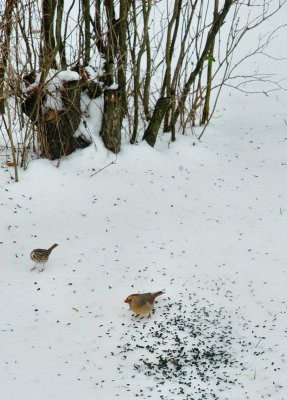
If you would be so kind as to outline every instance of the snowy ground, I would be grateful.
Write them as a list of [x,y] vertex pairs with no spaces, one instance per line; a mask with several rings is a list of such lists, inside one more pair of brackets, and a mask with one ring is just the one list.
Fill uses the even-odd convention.
[[[199,143],[190,132],[169,146],[167,136],[161,136],[153,150],[144,142],[136,146],[124,145],[115,163],[93,175],[116,158],[104,149],[99,138],[95,138],[96,145],[75,153],[63,161],[59,167],[46,160],[31,161],[26,172],[20,170],[20,182],[15,185],[5,164],[0,167],[0,252],[1,256],[0,293],[0,400],[92,400],[96,399],[209,400],[259,400],[263,399],[286,400],[287,338],[287,270],[286,247],[287,207],[287,155],[286,94],[263,96],[246,96],[226,90],[221,100],[215,119]],[[123,301],[130,293],[165,290],[165,295],[159,297],[152,318],[135,318]],[[29,272],[34,263],[28,258],[32,249],[48,246],[57,244],[43,273]],[[285,56],[286,36],[281,35],[281,40],[272,56]]]
[[[13,400],[134,399],[226,399],[231,400],[286,399],[287,313],[286,292],[287,274],[286,248],[287,200],[287,129],[284,119],[284,98],[244,96],[233,93],[222,105],[222,117],[214,121],[199,144],[192,135],[181,137],[170,147],[166,136],[160,138],[154,151],[144,143],[137,146],[124,145],[116,162],[92,177],[94,172],[113,161],[114,156],[105,150],[97,138],[96,145],[73,154],[61,163],[60,169],[44,159],[31,162],[26,172],[20,171],[20,183],[14,184],[4,164],[0,171],[1,207],[0,247],[1,251],[0,306],[1,317],[0,338],[0,398]],[[122,300],[130,293],[163,289],[167,294],[158,298],[155,311],[151,318],[134,318]],[[28,255],[33,248],[47,247],[58,242],[43,273],[28,270],[34,265]]]

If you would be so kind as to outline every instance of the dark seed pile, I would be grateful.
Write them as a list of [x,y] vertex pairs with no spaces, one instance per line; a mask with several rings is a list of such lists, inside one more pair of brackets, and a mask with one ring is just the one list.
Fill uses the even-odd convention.
[[[137,374],[143,374],[148,377],[149,387],[141,387],[135,392],[135,396],[146,398],[152,397],[151,393],[157,390],[159,399],[169,399],[180,398],[196,400],[212,399],[216,400],[228,398],[228,391],[236,386],[244,389],[239,376],[246,373],[246,367],[243,362],[244,354],[251,352],[253,355],[255,349],[253,344],[234,332],[231,314],[223,307],[218,307],[204,299],[194,302],[194,295],[189,295],[189,297],[172,304],[169,299],[162,299],[160,309],[157,304],[155,314],[150,318],[134,317],[132,324],[128,326],[128,331],[122,339],[123,343],[118,349],[125,363],[133,363],[134,375],[129,378],[133,379]],[[120,365],[119,372],[123,372]],[[255,342],[257,336],[253,335]]]

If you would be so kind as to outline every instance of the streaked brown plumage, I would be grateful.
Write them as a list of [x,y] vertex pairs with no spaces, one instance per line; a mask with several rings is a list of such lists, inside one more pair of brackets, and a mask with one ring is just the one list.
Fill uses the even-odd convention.
[[35,269],[37,264],[43,264],[43,268],[39,271],[43,271],[45,265],[48,260],[51,253],[54,248],[58,246],[58,244],[53,244],[50,248],[46,249],[35,249],[31,252],[30,257],[35,263],[35,266],[30,270],[34,270]]
[[154,302],[155,298],[165,293],[162,291],[157,291],[159,292],[148,293],[136,294],[132,294],[127,297],[124,301],[126,303],[130,305],[130,309],[136,314],[141,315],[148,314],[153,310],[154,306]]

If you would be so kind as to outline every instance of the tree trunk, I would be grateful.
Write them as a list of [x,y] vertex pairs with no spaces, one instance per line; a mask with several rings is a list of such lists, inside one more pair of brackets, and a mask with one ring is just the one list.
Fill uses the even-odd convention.
[[62,38],[62,26],[63,18],[64,4],[64,0],[58,0],[57,6],[56,21],[55,34],[57,46],[57,48],[59,52],[60,61],[60,65],[63,70],[67,69],[66,48],[66,37]]
[[116,154],[120,151],[121,139],[122,113],[122,106],[121,102],[122,98],[122,94],[120,89],[107,89],[104,93],[104,108],[102,126],[100,135],[101,135],[106,148],[110,150]]
[[205,45],[203,50],[198,60],[194,69],[190,74],[184,86],[181,94],[178,101],[178,105],[175,111],[174,118],[174,123],[176,122],[179,116],[183,111],[186,99],[190,91],[191,86],[195,82],[196,78],[201,71],[204,63],[209,53],[215,38],[224,22],[225,18],[233,4],[234,4],[233,0],[225,0],[224,6],[219,14],[218,12],[216,19],[214,19],[213,23],[208,33]]
[[68,155],[77,149],[87,147],[91,142],[82,135],[75,137],[75,132],[79,125],[81,118],[80,97],[81,99],[82,85],[80,81],[69,81],[64,83],[61,92],[63,110],[56,110],[50,109],[44,114],[42,114],[42,104],[45,98],[45,94],[39,94],[40,88],[30,93],[23,104],[22,109],[29,117],[33,123],[38,127],[38,140],[41,150],[43,156],[51,160],[58,159]]
[[82,0],[82,4],[83,12],[82,10],[84,21],[84,44],[83,61],[84,65],[88,65],[88,64],[90,60],[91,37],[90,26],[90,4],[89,0]]
[[164,116],[170,104],[170,98],[168,97],[162,97],[157,100],[157,102],[149,124],[144,134],[143,139],[147,141],[147,142],[150,146],[154,147],[159,129]]
[[40,65],[42,69],[52,68],[57,69],[56,56],[56,52],[57,52],[54,34],[54,18],[56,7],[56,0],[43,0],[42,5],[42,11],[43,13],[41,27],[43,36],[43,40],[41,52],[40,57]]
[[[207,79],[206,92],[204,105],[202,115],[201,121],[201,125],[207,124],[209,117],[210,101],[212,85],[212,70],[214,59],[214,58],[215,36],[212,41],[212,44],[207,58],[208,62],[207,73]],[[218,6],[219,0],[215,0],[214,5],[214,20],[215,22],[218,16]]]
[[115,73],[114,69],[115,67],[115,62],[114,58],[117,53],[118,40],[117,39],[117,21],[115,15],[114,0],[104,0],[104,5],[106,13],[107,19],[107,27],[104,28],[108,30],[106,34],[107,38],[106,45],[104,49],[104,53],[105,63],[104,68],[105,72],[103,81],[106,86],[110,86],[114,83]]
[[118,61],[118,83],[121,90],[122,102],[122,107],[123,117],[127,112],[127,98],[126,87],[127,53],[127,40],[128,18],[128,14],[130,6],[130,1],[124,0],[120,0],[120,11],[118,29],[119,58]]
[[[164,82],[161,91],[163,97],[165,91],[166,97],[171,97],[171,68],[173,55],[175,44],[176,39],[178,35],[178,31],[180,18],[180,12],[182,4],[182,0],[176,0],[174,6],[173,13],[171,19],[168,24],[167,33],[165,55],[166,69],[164,78]],[[171,130],[170,121],[170,113],[171,109],[168,106],[164,119],[164,129],[163,127],[164,132],[168,132]],[[172,30],[175,23],[175,26],[172,40],[171,38]]]
[[16,0],[8,0],[5,7],[4,14],[1,24],[3,24],[2,29],[2,35],[4,38],[2,45],[0,43],[0,114],[5,114],[5,95],[4,91],[5,73],[9,56],[10,40],[12,25],[12,13],[15,1]]

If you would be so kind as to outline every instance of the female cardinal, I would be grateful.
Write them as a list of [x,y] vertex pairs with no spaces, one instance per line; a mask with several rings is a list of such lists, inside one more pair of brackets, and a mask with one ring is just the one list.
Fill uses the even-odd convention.
[[124,302],[129,304],[130,305],[130,309],[136,314],[141,315],[150,313],[153,310],[155,298],[165,293],[163,291],[159,291],[157,292],[151,293],[133,294],[129,295],[124,301]]

